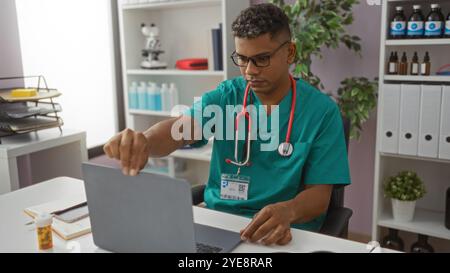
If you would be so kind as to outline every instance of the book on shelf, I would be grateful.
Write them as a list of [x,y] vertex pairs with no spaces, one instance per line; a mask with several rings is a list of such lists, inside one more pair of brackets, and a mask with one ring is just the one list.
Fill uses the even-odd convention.
[[213,28],[211,31],[212,43],[213,63],[213,67],[215,71],[222,71],[223,69],[223,47],[222,28],[222,24],[219,24],[219,28]]

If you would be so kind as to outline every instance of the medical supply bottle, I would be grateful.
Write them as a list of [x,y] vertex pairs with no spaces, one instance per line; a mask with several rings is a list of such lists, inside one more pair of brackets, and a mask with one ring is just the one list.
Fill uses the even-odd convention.
[[418,234],[418,241],[413,244],[410,251],[412,253],[434,253],[434,249],[428,242],[428,236],[420,234]]
[[445,35],[444,33],[445,38],[450,38],[450,11],[448,15],[447,14],[445,29]]
[[157,84],[155,84],[155,111],[162,111],[162,99],[161,90]]
[[399,67],[399,75],[407,75],[408,69],[408,65],[406,53],[405,51],[402,56],[401,61]]
[[428,76],[431,74],[431,64],[430,59],[429,52],[426,52],[423,63],[422,62],[420,71],[421,75]]
[[420,5],[414,5],[413,8],[413,13],[410,17],[408,21],[407,34],[407,38],[415,39],[416,38],[423,38],[424,34],[424,15],[422,14],[421,7]]
[[179,105],[179,93],[177,88],[175,84],[176,83],[172,83],[171,82],[169,91],[171,98],[171,109],[178,105]]
[[395,70],[395,74],[398,75],[399,71],[399,59],[398,54],[396,51],[394,54]]
[[417,52],[415,52],[411,63],[410,74],[413,75],[419,75],[419,60]]
[[383,238],[381,245],[383,247],[392,249],[400,251],[403,251],[404,249],[404,243],[402,239],[398,236],[398,230],[393,229],[389,228],[389,234]]
[[141,82],[139,87],[138,88],[138,108],[141,110],[147,110],[147,86],[145,82]]
[[35,223],[37,232],[38,246],[39,250],[48,250],[53,248],[53,240],[52,227],[53,219],[51,214],[47,213],[43,213],[38,215],[35,219]]
[[156,100],[155,95],[156,97],[156,84],[152,82],[149,82],[147,88],[147,110],[154,111],[155,111],[156,107],[155,100]]
[[390,33],[390,37],[393,39],[398,39],[405,38],[406,34],[406,18],[403,12],[403,7],[399,6],[397,7],[396,8],[396,12],[391,22]]
[[389,59],[388,65],[387,74],[391,75],[395,75],[396,73],[396,65],[397,65],[395,61],[395,59],[394,52],[391,52]]
[[170,92],[168,84],[164,83],[161,87],[161,97],[162,111],[166,111],[167,112],[171,110],[171,101]]
[[441,38],[443,34],[444,21],[444,17],[442,13],[441,14],[440,5],[438,4],[432,4],[431,7],[431,11],[427,17],[427,20],[425,26],[425,37],[428,38]]
[[138,87],[138,83],[136,82],[132,82],[128,92],[129,104],[129,108],[132,109],[138,109],[138,95],[137,91]]

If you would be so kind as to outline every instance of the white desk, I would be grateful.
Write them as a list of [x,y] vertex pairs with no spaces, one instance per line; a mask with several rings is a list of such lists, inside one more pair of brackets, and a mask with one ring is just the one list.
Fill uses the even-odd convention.
[[26,186],[38,182],[45,181],[53,177],[68,176],[78,178],[82,178],[81,171],[81,163],[88,160],[86,145],[86,132],[63,129],[62,133],[56,128],[36,132],[2,138],[2,144],[0,144],[0,194],[17,190],[22,186]]
[[[36,233],[33,225],[29,226],[24,225],[32,219],[24,214],[23,209],[29,207],[76,194],[84,194],[84,183],[80,180],[64,177],[60,177],[14,192],[0,196],[0,252],[38,252]],[[242,243],[233,251],[237,253],[244,252],[258,253],[271,252],[310,252],[320,250],[326,250],[336,252],[360,252],[365,253],[369,252],[368,247],[364,244],[300,230],[292,230],[293,240],[288,246],[274,246],[270,247],[248,243]],[[246,226],[251,220],[246,218],[205,209],[194,207],[194,216],[195,222],[237,232]],[[51,252],[104,252],[93,245],[92,234],[89,234],[67,242],[54,235],[54,248]]]

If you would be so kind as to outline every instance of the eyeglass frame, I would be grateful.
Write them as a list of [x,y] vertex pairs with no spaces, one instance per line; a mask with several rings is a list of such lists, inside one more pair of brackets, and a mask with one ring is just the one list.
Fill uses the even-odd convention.
[[[271,64],[270,60],[277,52],[287,44],[288,44],[292,41],[287,40],[289,41],[287,41],[283,43],[277,48],[270,53],[265,54],[267,53],[260,54],[250,57],[249,57],[239,54],[235,51],[234,51],[230,57],[235,65],[239,67],[247,67],[250,62],[251,61],[256,67],[260,68],[264,68],[270,66]],[[254,58],[256,58],[257,57],[268,57],[268,64],[264,66],[259,66]],[[238,56],[244,57],[248,59],[247,63],[244,65],[240,65],[235,61],[234,57],[240,57]]]

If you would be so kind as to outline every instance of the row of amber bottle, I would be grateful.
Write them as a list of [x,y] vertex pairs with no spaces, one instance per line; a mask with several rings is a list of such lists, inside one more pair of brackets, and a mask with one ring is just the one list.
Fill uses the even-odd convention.
[[429,52],[426,52],[422,63],[419,63],[418,53],[414,51],[414,55],[411,62],[408,62],[407,56],[405,51],[400,60],[396,51],[391,53],[388,64],[387,70],[387,74],[392,75],[418,75],[429,76],[431,73],[431,64],[430,59]]

